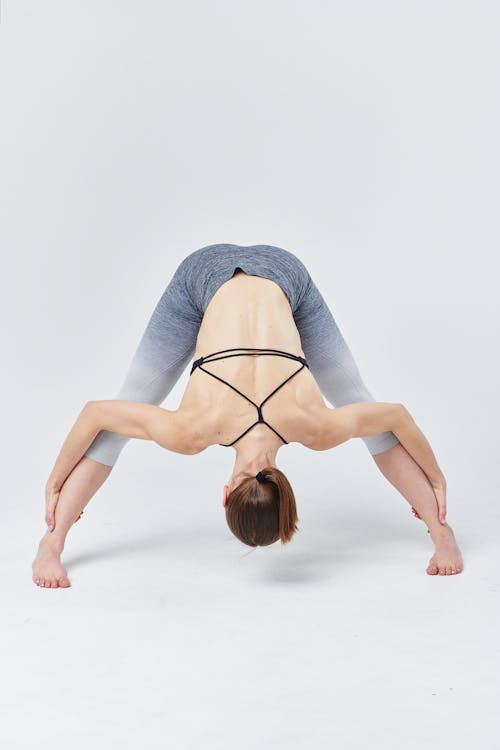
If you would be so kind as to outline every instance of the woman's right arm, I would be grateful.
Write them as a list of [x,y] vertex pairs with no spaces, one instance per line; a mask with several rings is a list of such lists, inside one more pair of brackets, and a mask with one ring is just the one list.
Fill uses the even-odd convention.
[[392,430],[401,443],[412,457],[420,466],[431,482],[431,483],[444,481],[444,477],[430,444],[424,434],[418,426],[409,411],[401,404],[397,404],[397,409],[392,426],[388,429]]
[[437,460],[427,439],[416,423],[408,410],[401,404],[397,404],[398,412],[392,427],[390,427],[403,446],[421,468],[427,476],[432,487],[437,501],[439,519],[444,525],[446,518],[446,494],[447,488],[445,476],[439,466]]
[[441,518],[445,511],[446,480],[428,441],[403,404],[379,402],[360,402],[334,408],[327,408],[325,417],[321,420],[314,444],[307,446],[317,450],[324,450],[338,445],[352,438],[376,435],[389,430],[393,432],[403,446],[427,476],[436,494]]

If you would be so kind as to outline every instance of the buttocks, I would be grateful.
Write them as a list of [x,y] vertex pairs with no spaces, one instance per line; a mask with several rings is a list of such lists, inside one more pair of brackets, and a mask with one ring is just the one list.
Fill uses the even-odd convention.
[[213,297],[222,284],[231,279],[238,266],[247,274],[271,280],[280,287],[286,297],[293,313],[297,309],[307,289],[310,279],[309,273],[300,259],[291,252],[279,247],[270,245],[259,245],[243,246],[232,244],[214,244],[197,249],[183,260],[183,270],[186,275],[187,287],[191,298],[200,314],[204,314]]

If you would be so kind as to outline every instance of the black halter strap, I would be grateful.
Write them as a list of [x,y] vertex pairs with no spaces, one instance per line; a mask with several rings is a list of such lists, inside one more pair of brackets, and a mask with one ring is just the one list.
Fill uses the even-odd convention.
[[[225,349],[200,358],[194,361],[190,372],[190,376],[196,368],[198,368],[229,387],[251,403],[257,410],[258,419],[240,435],[229,444],[218,444],[225,447],[229,447],[233,445],[251,430],[255,426],[260,423],[266,424],[285,444],[289,443],[265,420],[262,411],[262,406],[282,387],[305,367],[309,367],[306,361],[302,356],[292,354],[281,350],[273,349],[264,349],[240,347],[239,348]],[[229,383],[213,373],[205,369],[201,364],[237,356],[255,356],[258,355],[270,355],[279,356],[300,362],[301,366],[280,384],[259,404],[257,404],[245,394]],[[229,354],[229,352],[239,352],[235,354]]]

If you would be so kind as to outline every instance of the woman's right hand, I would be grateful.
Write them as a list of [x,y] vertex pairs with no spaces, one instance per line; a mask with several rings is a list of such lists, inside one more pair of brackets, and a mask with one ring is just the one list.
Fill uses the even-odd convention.
[[446,501],[447,484],[444,476],[441,472],[436,478],[429,478],[433,490],[435,495],[438,507],[438,517],[441,523],[445,526],[446,522],[447,500]]

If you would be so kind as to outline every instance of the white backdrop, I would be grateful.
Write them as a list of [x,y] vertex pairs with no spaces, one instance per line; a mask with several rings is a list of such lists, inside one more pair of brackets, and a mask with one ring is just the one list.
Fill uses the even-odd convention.
[[[491,2],[289,1],[96,2],[3,0],[0,25],[1,147],[2,492],[1,499],[7,538],[0,554],[7,584],[4,646],[12,666],[10,681],[21,693],[3,726],[11,747],[29,747],[33,738],[75,743],[72,724],[85,707],[82,743],[99,730],[110,747],[195,747],[307,747],[359,747],[362,742],[393,747],[469,747],[468,737],[486,732],[490,748],[500,739],[492,721],[498,653],[494,632],[498,624],[498,406],[499,92],[498,4]],[[29,564],[43,530],[43,488],[61,444],[85,400],[113,397],[158,298],[184,255],[213,242],[270,243],[289,249],[305,262],[337,319],[367,384],[378,400],[403,401],[429,439],[448,481],[448,517],[464,553],[465,572],[449,581],[424,575],[432,549],[406,503],[379,473],[360,440],[321,454],[291,444],[278,453],[278,465],[289,475],[297,494],[301,532],[290,546],[245,553],[226,528],[220,499],[234,453],[215,447],[193,458],[166,453],[153,444],[133,440],[69,537],[63,558],[73,583],[71,590],[41,591],[31,582]],[[164,404],[174,409],[187,381],[187,370]],[[104,637],[118,650],[106,663]],[[37,728],[16,724],[27,712]],[[89,654],[73,648],[90,637]]]

